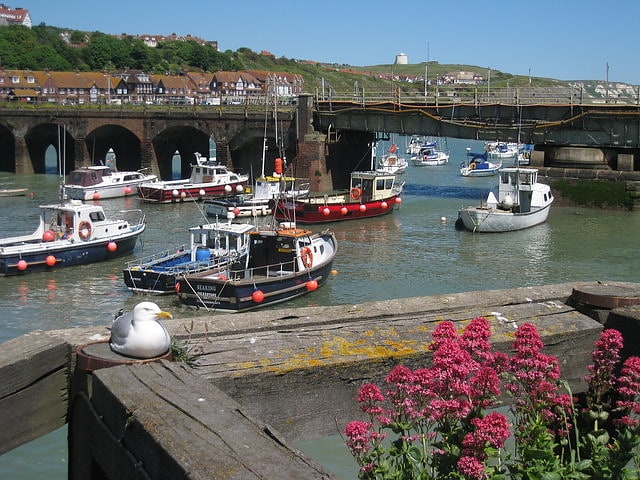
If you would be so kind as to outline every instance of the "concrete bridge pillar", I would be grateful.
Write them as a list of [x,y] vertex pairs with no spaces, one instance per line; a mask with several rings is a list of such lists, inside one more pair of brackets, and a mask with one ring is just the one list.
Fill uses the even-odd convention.
[[30,175],[35,173],[30,157],[25,138],[22,136],[15,136],[15,165],[16,174]]

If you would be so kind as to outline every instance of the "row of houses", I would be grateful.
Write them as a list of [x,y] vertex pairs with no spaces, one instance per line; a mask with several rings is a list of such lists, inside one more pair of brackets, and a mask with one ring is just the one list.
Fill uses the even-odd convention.
[[254,98],[267,96],[273,98],[289,98],[300,95],[303,90],[303,78],[299,75],[280,72],[254,71],[217,72],[213,73],[187,72],[179,76],[163,75],[153,75],[140,71],[98,72],[63,72],[20,70],[7,70],[0,68],[0,99],[33,103],[88,104],[170,104],[178,105],[193,104],[243,103],[250,102]]

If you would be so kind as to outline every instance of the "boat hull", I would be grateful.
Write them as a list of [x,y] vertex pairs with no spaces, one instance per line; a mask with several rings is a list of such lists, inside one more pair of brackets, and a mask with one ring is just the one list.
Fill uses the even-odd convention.
[[458,214],[458,221],[467,230],[474,232],[494,233],[520,230],[532,227],[545,222],[548,216],[550,209],[550,204],[537,210],[526,213],[513,213],[495,208],[481,207],[468,207],[460,210]]
[[84,201],[117,198],[137,195],[137,187],[140,182],[134,182],[128,185],[124,184],[99,187],[86,187],[69,186],[65,187],[65,193],[69,199],[75,199]]
[[137,190],[138,195],[144,202],[167,203],[175,203],[187,201],[199,201],[206,197],[220,197],[227,196],[234,191],[238,192],[244,190],[246,182],[239,183],[217,184],[191,184],[164,182],[158,182],[159,185],[148,184],[139,186]]
[[[136,230],[115,238],[95,240],[90,240],[82,243],[78,242],[59,241],[53,242],[42,242],[36,245],[30,245],[29,251],[18,251],[14,248],[0,248],[0,276],[20,275],[33,272],[53,270],[63,267],[88,264],[113,259],[130,253],[135,247],[138,238],[145,229],[144,223]],[[115,249],[109,247],[109,243],[115,243]],[[55,262],[47,261],[54,256]],[[21,260],[26,262],[26,266],[20,263]],[[26,267],[21,270],[20,265]]]
[[276,205],[274,216],[278,221],[293,221],[303,224],[315,224],[362,219],[376,217],[392,213],[395,207],[401,201],[399,195],[395,195],[382,200],[378,200],[369,202],[329,203],[311,203],[304,201],[290,201],[280,202]]
[[[311,292],[307,285],[308,280],[316,280],[318,288],[326,282],[332,268],[333,260],[308,271],[302,271],[291,274],[259,279],[241,280],[237,281],[225,279],[224,277],[190,277],[179,282],[178,297],[183,304],[220,311],[238,312],[250,310],[287,301]],[[257,289],[264,294],[264,299],[258,303],[253,294]]]

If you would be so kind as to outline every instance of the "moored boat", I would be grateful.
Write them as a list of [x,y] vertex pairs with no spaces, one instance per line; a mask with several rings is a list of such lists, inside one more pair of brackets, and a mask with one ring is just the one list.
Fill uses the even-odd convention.
[[25,196],[28,190],[27,188],[3,188],[1,189],[0,190],[0,197]]
[[506,160],[510,159],[514,159],[517,157],[520,150],[520,146],[518,143],[512,142],[492,141],[494,142],[485,142],[485,151],[487,152],[488,158],[493,159]]
[[449,153],[440,150],[436,142],[425,142],[416,153],[411,156],[411,161],[414,166],[438,166],[447,164],[450,156]]
[[204,157],[196,152],[196,164],[192,166],[190,178],[175,180],[139,183],[137,190],[138,195],[144,202],[169,203],[188,201],[197,201],[207,197],[214,197],[227,196],[234,192],[239,193],[243,192],[249,177],[229,171],[226,167]]
[[222,218],[267,216],[272,215],[277,198],[300,198],[306,196],[309,192],[309,180],[283,175],[282,159],[276,157],[273,175],[262,175],[255,180],[251,193],[238,195],[231,197],[205,200],[203,208],[207,216]]
[[468,160],[466,163],[462,162],[460,166],[460,175],[467,177],[476,177],[496,175],[502,166],[502,162],[494,163],[488,160],[486,151],[484,154],[471,153],[469,148],[467,148],[467,154]]
[[221,267],[194,274],[182,276],[177,282],[176,289],[178,297],[182,303],[209,310],[240,312],[278,303],[312,292],[325,283],[330,273],[337,250],[337,242],[333,233],[328,231],[317,233],[284,224],[275,229],[262,229],[250,232],[249,252],[244,261],[233,262]]
[[355,171],[350,174],[350,190],[330,192],[313,192],[302,198],[280,199],[276,204],[274,215],[277,220],[309,224],[351,220],[367,218],[390,214],[401,202],[403,183],[399,183],[395,175],[377,171]]
[[127,217],[133,214],[133,221],[126,219],[107,219],[102,206],[85,204],[78,200],[71,200],[55,204],[40,206],[40,214],[39,225],[32,234],[2,238],[0,242],[0,276],[6,276],[53,269],[68,266],[87,264],[110,259],[130,253],[134,249],[137,239],[146,228],[145,217],[141,210],[129,210],[121,212]]
[[191,274],[218,267],[237,260],[247,254],[248,246],[249,232],[255,228],[253,225],[227,222],[222,224],[217,222],[193,227],[189,229],[190,237],[190,243],[188,247],[183,245],[128,262],[123,271],[124,281],[128,289],[135,293],[160,294],[174,293],[177,278],[182,275]]
[[84,200],[95,200],[122,197],[137,194],[137,188],[139,184],[146,182],[153,182],[157,181],[157,176],[152,174],[147,174],[140,171],[113,171],[107,166],[90,166],[77,169],[70,172],[67,182],[64,186],[67,197],[71,199]]
[[468,206],[459,210],[456,225],[473,232],[504,232],[525,229],[544,222],[547,218],[554,199],[549,186],[538,181],[538,170],[533,168],[508,167],[501,170],[499,176],[499,190],[497,200],[493,192],[489,193],[486,204],[478,206]]
[[379,160],[377,170],[383,172],[397,175],[405,172],[408,167],[408,162],[404,157],[400,157],[397,152],[397,148],[395,144],[392,144],[388,150]]

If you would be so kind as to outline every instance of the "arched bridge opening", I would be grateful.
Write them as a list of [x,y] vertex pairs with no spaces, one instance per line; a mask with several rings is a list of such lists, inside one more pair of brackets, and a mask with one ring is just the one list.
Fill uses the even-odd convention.
[[3,125],[0,125],[0,151],[3,155],[0,155],[0,171],[15,173],[16,169],[15,156],[15,139],[14,135],[10,129]]
[[195,161],[195,154],[198,153],[205,157],[209,157],[210,137],[207,133],[190,126],[175,126],[164,130],[154,137],[152,141],[153,147],[156,155],[160,177],[164,180],[168,180],[173,177],[174,171],[173,159],[177,152],[180,158],[179,173],[180,178],[185,178],[189,176],[191,170],[191,166]]
[[86,136],[85,142],[91,165],[107,165],[107,154],[112,150],[115,157],[115,167],[119,170],[138,170],[142,168],[141,149],[140,141],[134,133],[120,125],[108,124],[95,129]]
[[[27,149],[34,173],[48,173],[47,166],[47,150],[51,147],[55,148],[57,171],[69,171],[75,167],[75,154],[76,142],[70,132],[61,125],[53,123],[44,123],[31,128],[24,137]],[[58,164],[62,158],[62,165]]]

